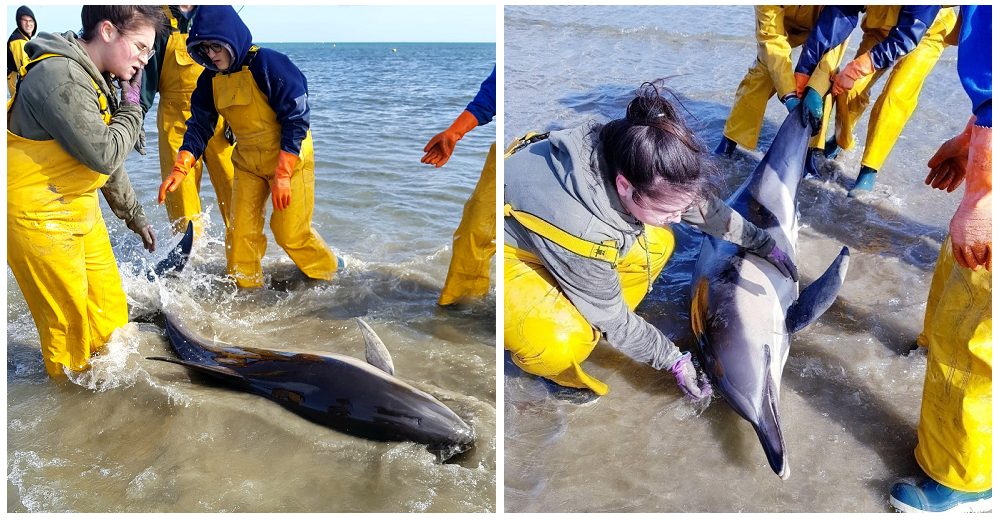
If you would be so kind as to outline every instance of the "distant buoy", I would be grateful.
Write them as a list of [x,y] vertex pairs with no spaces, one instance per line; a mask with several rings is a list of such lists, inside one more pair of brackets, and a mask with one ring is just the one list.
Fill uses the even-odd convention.
[[392,47],[391,52],[396,53],[397,51],[397,49],[396,48],[393,48]]

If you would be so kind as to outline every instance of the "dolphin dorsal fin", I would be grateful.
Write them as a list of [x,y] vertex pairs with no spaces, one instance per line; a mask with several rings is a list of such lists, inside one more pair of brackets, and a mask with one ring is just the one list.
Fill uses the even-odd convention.
[[392,360],[388,350],[382,341],[374,331],[365,321],[360,318],[355,318],[362,332],[366,347],[366,361],[373,366],[391,375],[394,375],[394,368]]
[[786,327],[789,334],[799,331],[819,318],[834,302],[846,276],[850,254],[848,248],[844,246],[838,256],[831,264],[820,278],[801,291],[798,300],[789,307],[786,320]]

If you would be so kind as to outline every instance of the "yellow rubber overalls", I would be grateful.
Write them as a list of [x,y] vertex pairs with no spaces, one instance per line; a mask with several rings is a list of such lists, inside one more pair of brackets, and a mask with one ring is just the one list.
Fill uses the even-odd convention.
[[[872,86],[888,71],[889,76],[870,114],[867,134],[861,165],[880,170],[916,106],[925,79],[937,62],[945,46],[952,42],[957,16],[952,8],[942,8],[916,48],[898,60],[893,66],[878,70],[872,74],[858,79],[850,90],[836,98],[836,142],[842,149],[849,150],[855,146],[853,131],[869,104]],[[875,5],[867,7],[861,24],[864,35],[860,43],[855,57],[867,52],[884,39],[896,24],[901,6]]]
[[[275,113],[256,84],[247,65],[239,71],[229,74],[216,74],[213,79],[214,99],[217,111],[230,125],[238,140],[231,158],[235,168],[230,226],[226,238],[228,272],[242,289],[263,286],[261,262],[266,249],[266,237],[263,232],[265,205],[270,205],[270,184],[273,180],[280,148],[281,128]],[[302,142],[299,158],[291,177],[291,205],[283,211],[273,211],[269,225],[276,240],[303,273],[312,279],[331,280],[337,269],[336,257],[311,225],[314,202],[314,168],[313,143],[310,130]]]
[[[90,355],[106,343],[115,329],[128,322],[127,302],[98,200],[96,190],[105,184],[109,176],[90,169],[65,151],[55,140],[33,141],[19,136],[7,130],[7,254],[8,264],[25,298],[39,333],[42,354],[48,374],[53,377],[64,375],[63,367],[76,371],[87,369]],[[111,119],[107,98],[98,85],[91,80],[99,98],[99,105],[94,105],[94,117],[102,117],[106,125]],[[27,62],[20,70],[22,78],[34,63],[60,55],[46,54]],[[6,107],[9,115],[16,98],[12,98]]]
[[[600,396],[608,392],[608,385],[583,371],[581,364],[594,349],[603,334],[591,325],[566,296],[538,258],[530,252],[504,244],[504,348],[511,352],[512,361],[526,372],[547,378],[562,386],[590,389]],[[627,251],[622,251],[619,244],[612,242],[600,244],[588,241],[566,232],[536,216],[516,210],[508,204],[504,206],[504,217],[511,217],[528,230],[586,258],[607,262],[615,267],[621,282],[623,297],[630,310],[634,310],[646,295],[674,251],[674,235],[669,229],[646,225],[644,233]],[[505,159],[522,147],[523,142],[531,139],[532,133],[514,142],[505,155]]]
[[496,223],[496,143],[491,147],[478,182],[464,207],[462,219],[453,236],[453,250],[448,272],[439,302],[440,305],[449,305],[462,299],[480,297],[488,293],[490,285],[490,273],[491,261],[495,253]]
[[[756,149],[768,100],[777,92],[780,97],[795,91],[795,82],[793,77],[794,65],[791,60],[792,48],[799,47],[805,43],[822,10],[822,6],[755,6],[758,57],[738,86],[732,110],[724,128],[723,134],[744,148],[751,150]],[[824,97],[824,110],[820,132],[811,141],[810,148],[822,148],[832,108],[832,96],[825,96],[831,85],[830,73],[838,68],[846,47],[846,42],[828,52],[820,61],[808,84]],[[787,71],[788,74],[772,75],[772,71]]]
[[[204,68],[196,63],[187,52],[186,45],[188,35],[179,31],[177,21],[167,6],[163,8],[173,28],[166,44],[164,60],[159,79],[158,89],[160,97],[157,113],[157,121],[161,177],[164,181],[171,173],[186,130],[186,122],[191,116],[191,95]],[[233,182],[232,147],[223,135],[224,122],[220,118],[215,133],[207,143],[203,156],[193,166],[176,191],[166,193],[166,210],[175,232],[184,232],[189,220],[194,222],[196,237],[203,232],[202,211],[199,194],[202,178],[203,166],[207,166],[211,183],[215,190],[224,225],[228,230],[230,219],[230,203]]]
[[929,348],[915,455],[917,462],[927,475],[947,486],[964,492],[982,492],[992,488],[992,333],[991,272],[983,268],[976,271],[956,265],[949,236],[942,247],[934,273],[927,305],[924,328],[920,341]]

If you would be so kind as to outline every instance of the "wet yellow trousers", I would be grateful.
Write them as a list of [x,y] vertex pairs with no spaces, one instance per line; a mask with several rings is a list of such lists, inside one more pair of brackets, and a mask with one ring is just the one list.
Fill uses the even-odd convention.
[[[504,245],[504,348],[511,352],[512,361],[526,372],[546,378],[562,386],[590,389],[599,395],[608,393],[608,385],[586,373],[581,365],[594,349],[601,337],[601,333],[593,327],[567,298],[554,279],[536,257],[530,253]],[[616,267],[621,282],[623,298],[629,309],[634,310],[646,295],[651,284],[659,275],[674,249],[674,237],[669,229],[646,226],[646,236],[648,240],[648,264],[645,241],[637,241]]]
[[65,152],[55,140],[35,141],[25,139],[7,131],[7,262],[24,296],[38,331],[46,370],[51,377],[64,375],[64,367],[74,371],[87,369],[90,356],[107,342],[115,329],[128,322],[127,302],[96,193],[109,177],[90,169]]
[[495,142],[491,147],[477,184],[465,205],[461,221],[453,236],[452,256],[442,293],[438,301],[439,305],[449,305],[464,299],[485,296],[490,290],[490,268],[495,251],[496,223],[496,146]]
[[[933,23],[915,49],[898,60],[893,66],[878,70],[873,74],[858,79],[850,90],[837,97],[835,101],[836,125],[836,142],[842,149],[849,150],[855,146],[854,130],[869,104],[873,85],[885,74],[889,74],[882,91],[871,110],[861,165],[877,170],[881,168],[917,105],[924,81],[940,57],[955,26],[957,18],[952,8],[942,9]],[[867,52],[885,37],[878,31],[866,32],[858,48],[856,56]]]
[[923,336],[928,344],[928,357],[915,456],[920,467],[933,479],[949,487],[967,492],[981,492],[992,488],[992,332],[991,273],[983,268],[974,272],[955,263],[949,238],[942,247],[936,267],[927,306]]
[[[758,60],[748,71],[738,86],[733,106],[722,134],[747,150],[756,150],[767,104],[776,93],[772,79],[765,65]],[[810,142],[810,148],[822,148],[832,110],[832,96],[824,96],[824,108],[820,131]],[[831,53],[844,48],[839,47]]]
[[[186,131],[186,122],[191,116],[191,95],[204,68],[197,64],[188,53],[186,45],[188,35],[176,29],[177,23],[168,9],[164,9],[174,29],[168,37],[164,51],[164,57],[158,80],[159,101],[157,119],[161,180],[165,180],[171,173]],[[196,236],[200,236],[203,231],[202,212],[200,196],[203,168],[207,167],[210,179],[215,191],[224,226],[228,230],[230,218],[230,205],[234,173],[232,158],[233,147],[225,138],[223,130],[224,124],[220,117],[214,134],[207,143],[203,154],[185,177],[176,191],[167,193],[165,202],[168,216],[176,233],[181,233],[186,229],[188,221],[193,221]]]
[[[241,288],[262,287],[264,279],[261,264],[268,243],[263,231],[266,206],[271,206],[271,188],[281,146],[281,126],[267,99],[257,86],[251,72],[246,66],[238,72],[213,77],[213,92],[217,111],[229,122],[238,142],[233,152],[234,174],[231,220],[226,240],[227,252],[227,271]],[[291,203],[285,210],[271,212],[270,226],[276,241],[305,275],[312,279],[331,280],[337,270],[336,257],[311,224],[314,204],[314,153],[311,132],[307,133],[300,146],[299,157],[290,177]]]

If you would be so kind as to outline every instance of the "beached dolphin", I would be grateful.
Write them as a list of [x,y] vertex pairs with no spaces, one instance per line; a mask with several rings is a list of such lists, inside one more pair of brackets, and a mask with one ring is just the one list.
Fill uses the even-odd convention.
[[[772,469],[784,480],[790,473],[780,421],[779,396],[782,371],[789,353],[789,336],[817,319],[835,300],[847,272],[849,253],[846,246],[823,275],[799,294],[797,282],[783,275],[765,259],[746,252],[732,243],[706,236],[693,272],[691,314],[692,329],[699,345],[702,365],[715,387],[738,414],[750,422],[757,434]],[[798,232],[796,200],[799,182],[802,176],[810,130],[800,119],[800,107],[787,117],[755,171],[727,202],[750,222],[766,230],[783,250],[795,257]]]
[[474,431],[458,415],[434,397],[393,376],[391,358],[381,341],[369,326],[359,319],[371,361],[381,363],[382,369],[352,357],[328,353],[287,352],[263,348],[241,347],[201,337],[186,327],[173,315],[166,313],[166,330],[169,341],[181,359],[158,357],[147,358],[179,364],[215,378],[235,388],[263,396],[312,421],[356,436],[385,441],[411,441],[424,444],[443,461],[471,448],[475,441]]

